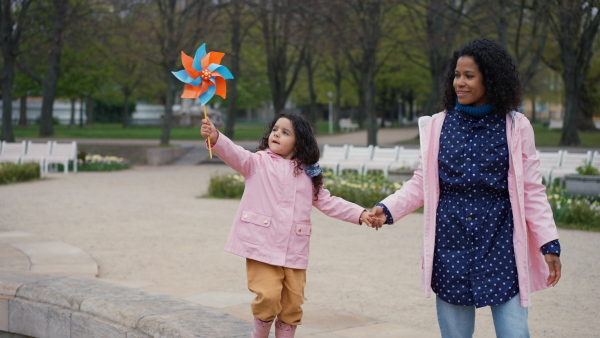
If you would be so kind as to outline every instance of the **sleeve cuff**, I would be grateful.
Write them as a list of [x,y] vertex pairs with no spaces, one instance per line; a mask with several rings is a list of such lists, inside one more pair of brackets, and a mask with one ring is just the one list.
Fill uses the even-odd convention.
[[383,224],[394,224],[393,219],[390,212],[386,206],[384,204],[380,203],[376,203],[375,206],[381,206],[386,216],[386,222]]
[[[205,139],[205,144],[207,149],[209,149],[208,139]],[[216,142],[214,143],[211,142],[210,148],[213,148],[216,144]],[[217,130],[216,130],[218,137],[219,135],[220,137],[220,132]],[[217,136],[217,141],[218,139],[218,138]]]
[[554,240],[554,241],[549,242],[542,246],[541,250],[544,255],[551,253],[556,254],[560,256],[561,249],[560,244],[558,240]]

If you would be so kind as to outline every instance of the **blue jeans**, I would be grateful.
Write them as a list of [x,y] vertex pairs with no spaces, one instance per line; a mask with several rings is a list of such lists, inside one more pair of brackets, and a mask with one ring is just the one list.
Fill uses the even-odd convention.
[[[520,306],[520,301],[519,294],[507,302],[496,306],[490,306],[492,313],[497,338],[529,338],[528,319],[528,308]],[[475,323],[475,306],[462,306],[449,304],[436,296],[436,303],[439,326],[443,338],[469,338],[473,336]]]

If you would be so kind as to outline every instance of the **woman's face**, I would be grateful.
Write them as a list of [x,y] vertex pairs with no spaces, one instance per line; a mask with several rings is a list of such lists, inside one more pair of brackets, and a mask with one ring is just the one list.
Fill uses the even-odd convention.
[[289,119],[281,117],[277,120],[271,131],[268,141],[268,143],[270,150],[286,159],[292,159],[294,155],[295,139],[295,132],[292,123]]
[[475,107],[481,106],[487,104],[488,100],[487,101],[486,89],[484,85],[484,80],[477,64],[471,56],[461,56],[457,61],[457,62],[453,84],[459,103],[463,105],[469,105]]

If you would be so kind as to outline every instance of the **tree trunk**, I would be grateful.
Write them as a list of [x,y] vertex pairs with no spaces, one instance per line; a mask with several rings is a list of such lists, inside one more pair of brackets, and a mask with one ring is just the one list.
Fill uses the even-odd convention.
[[536,120],[537,111],[536,110],[536,97],[534,94],[531,99],[532,107],[532,113],[531,122],[535,122]]
[[506,9],[507,5],[505,0],[497,0],[497,11],[494,16],[497,20],[498,34],[498,43],[502,46],[508,49],[508,23]]
[[69,126],[74,126],[75,124],[75,112],[76,98],[72,98],[70,99],[71,105],[71,109]]
[[124,107],[122,113],[122,128],[126,130],[129,126],[129,117],[130,119],[129,104],[130,98],[133,92],[128,86],[123,87],[124,103]]
[[93,99],[91,95],[88,95],[86,98],[86,109],[87,121],[86,125],[91,127],[94,123],[94,116],[93,103]]
[[314,86],[314,70],[313,59],[311,51],[307,51],[309,52],[305,54],[305,63],[307,74],[308,89],[309,99],[309,107],[307,117],[309,121],[313,122],[315,126],[318,119],[316,109],[317,111],[317,106],[316,101],[317,97]]
[[589,94],[590,90],[587,81],[584,80],[581,90],[578,97],[579,103],[579,113],[577,117],[577,130],[586,132],[597,131],[593,119],[593,104]]
[[240,76],[240,55],[242,43],[241,33],[242,25],[241,21],[242,15],[242,5],[240,1],[232,1],[231,5],[234,6],[230,15],[231,21],[231,45],[232,49],[231,56],[231,71],[235,78],[230,80],[229,80],[227,92],[228,107],[227,116],[225,127],[225,135],[232,139],[233,139],[235,130],[235,121],[237,113],[238,91],[236,78]]
[[[3,67],[1,76],[2,80],[2,106],[3,110],[2,123],[2,129],[0,135],[0,140],[11,142],[15,141],[13,132],[12,119],[12,93],[15,73],[14,72],[15,62],[19,47],[22,30],[22,24],[25,19],[29,5],[31,4],[31,0],[15,1],[3,0],[0,5],[0,43],[3,59]],[[13,17],[13,10],[19,10],[19,15],[16,21]]]
[[47,63],[47,71],[44,80],[42,81],[43,91],[43,98],[41,112],[41,118],[39,136],[46,137],[54,135],[53,122],[53,107],[55,99],[57,82],[60,71],[60,62],[62,50],[64,42],[64,34],[66,23],[68,0],[54,0],[55,9],[52,36]]
[[23,127],[27,126],[27,100],[28,96],[26,94],[20,97],[20,107],[19,126]]
[[[2,129],[1,140],[9,142],[14,142],[15,140],[13,132],[12,123],[12,86],[14,79],[14,64],[10,61],[13,61],[5,58],[5,62],[3,72],[2,101],[3,99],[2,108],[3,106],[2,125]],[[4,46],[2,49],[4,50]]]
[[175,81],[178,80],[169,73],[167,80],[167,94],[165,102],[165,112],[163,121],[163,125],[160,142],[160,145],[166,146],[169,145],[170,139],[170,133],[172,125],[172,116],[173,118],[172,108],[176,92],[176,85]]
[[129,109],[129,102],[131,94],[130,91],[125,91],[124,98],[124,105],[122,119],[122,128],[126,130],[129,126],[129,114],[130,116]]
[[577,67],[572,64],[577,62],[573,54],[571,58],[569,55],[563,55],[563,62],[564,68],[563,75],[563,79],[565,87],[565,112],[561,137],[559,145],[566,146],[576,146],[581,143],[578,135],[576,123],[579,110],[578,92],[580,91],[582,79],[576,71]]
[[80,99],[80,103],[79,120],[79,128],[83,128],[84,114],[84,101],[85,97],[83,95]]

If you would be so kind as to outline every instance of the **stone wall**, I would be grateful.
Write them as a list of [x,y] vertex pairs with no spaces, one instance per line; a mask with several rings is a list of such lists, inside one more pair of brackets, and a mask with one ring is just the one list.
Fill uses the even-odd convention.
[[240,319],[197,304],[163,295],[102,282],[97,280],[22,272],[0,270],[0,331],[35,337],[120,337],[127,338],[152,337],[247,337],[251,331],[250,324]]

